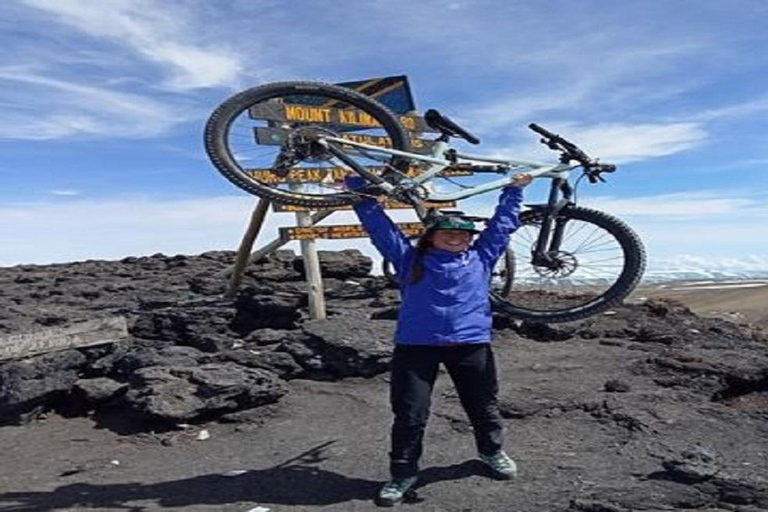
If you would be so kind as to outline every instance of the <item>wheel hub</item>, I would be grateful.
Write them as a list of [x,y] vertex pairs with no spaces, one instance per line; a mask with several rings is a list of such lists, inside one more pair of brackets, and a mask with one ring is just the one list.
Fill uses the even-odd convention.
[[573,254],[565,251],[559,251],[547,254],[548,261],[546,265],[534,265],[535,272],[540,276],[550,278],[563,278],[572,275],[578,267],[578,261]]
[[321,135],[336,137],[340,137],[337,133],[322,127],[312,125],[310,126],[302,126],[291,131],[288,135],[286,146],[287,150],[291,152],[296,160],[315,163],[326,161],[332,159],[332,155],[323,145],[318,142]]

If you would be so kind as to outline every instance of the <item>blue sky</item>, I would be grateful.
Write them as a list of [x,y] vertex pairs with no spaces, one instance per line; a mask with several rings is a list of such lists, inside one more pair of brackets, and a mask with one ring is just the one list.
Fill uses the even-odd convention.
[[[524,126],[533,121],[562,133],[604,160],[621,164],[606,186],[582,186],[580,201],[616,214],[636,228],[646,242],[652,268],[768,269],[768,51],[768,2],[760,0],[549,1],[239,0],[225,2],[157,0],[10,0],[0,3],[0,42],[5,50],[0,62],[0,265],[55,262],[156,253],[177,254],[236,248],[255,200],[232,186],[211,167],[201,145],[201,129],[213,108],[238,89],[277,80],[322,80],[331,82],[408,74],[420,110],[436,106],[482,137],[481,151],[554,161]],[[292,224],[291,214],[272,214],[259,244],[271,238],[277,225]],[[489,212],[494,199],[486,197],[461,206],[477,212]],[[320,242],[320,248],[364,247],[362,241]],[[542,197],[542,184],[529,189],[529,198]],[[335,222],[351,221],[349,214],[339,213]],[[408,219],[408,212],[396,212],[398,219]]]

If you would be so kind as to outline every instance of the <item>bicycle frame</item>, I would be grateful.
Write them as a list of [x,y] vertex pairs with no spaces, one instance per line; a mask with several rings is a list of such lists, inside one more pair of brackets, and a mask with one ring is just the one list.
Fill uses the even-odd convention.
[[[395,191],[395,187],[370,172],[329,142],[363,149],[370,152],[383,153],[431,164],[429,168],[415,177],[409,179],[405,188],[401,186],[400,190],[406,190],[415,188],[430,180],[444,170],[460,163],[472,164],[477,163],[494,164],[501,167],[497,171],[506,172],[525,172],[535,178],[542,177],[567,180],[570,172],[576,165],[559,164],[555,165],[515,160],[503,160],[474,155],[455,153],[456,161],[447,160],[444,156],[451,148],[445,141],[436,140],[431,154],[426,155],[375,146],[330,136],[322,136],[319,142],[356,171],[389,192]],[[512,181],[510,178],[502,178],[455,193],[441,194],[430,192],[424,199],[429,201],[444,202],[459,200],[481,194],[510,185]]]

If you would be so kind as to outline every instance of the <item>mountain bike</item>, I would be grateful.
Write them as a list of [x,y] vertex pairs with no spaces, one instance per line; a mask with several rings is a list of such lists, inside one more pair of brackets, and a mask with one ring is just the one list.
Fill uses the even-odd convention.
[[[592,183],[604,182],[604,175],[615,171],[617,167],[594,160],[572,142],[537,125],[528,125],[546,146],[560,154],[557,164],[466,154],[450,146],[451,139],[462,139],[470,144],[479,144],[479,139],[437,110],[427,110],[423,118],[413,115],[396,115],[372,98],[339,86],[310,82],[286,82],[263,85],[238,93],[217,107],[206,124],[204,138],[206,151],[219,173],[245,191],[278,202],[314,208],[329,208],[352,204],[367,196],[382,196],[412,205],[421,219],[440,213],[424,206],[425,202],[446,203],[494,191],[511,184],[516,173],[525,172],[536,178],[551,178],[547,202],[529,205],[520,215],[521,226],[511,239],[515,260],[512,290],[504,296],[491,292],[495,309],[519,320],[550,323],[578,320],[602,312],[621,301],[637,286],[645,267],[645,248],[636,233],[624,222],[604,212],[576,205],[576,189],[584,176]],[[342,180],[349,172],[364,177],[368,185],[359,190],[347,190]],[[299,187],[289,184],[294,177],[311,177],[312,182]],[[434,140],[412,137],[403,127],[414,133],[438,133]],[[579,170],[581,174],[572,186],[570,175]]]

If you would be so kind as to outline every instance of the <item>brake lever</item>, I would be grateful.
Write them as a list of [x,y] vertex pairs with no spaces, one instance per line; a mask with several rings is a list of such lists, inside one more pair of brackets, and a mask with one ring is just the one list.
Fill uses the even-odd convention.
[[593,172],[588,172],[586,173],[590,183],[595,184],[599,182],[601,182],[605,183],[607,181],[597,172],[591,171]]
[[539,142],[545,145],[550,149],[554,151],[564,151],[562,147],[560,147],[560,146],[556,140],[552,139],[541,138]]

